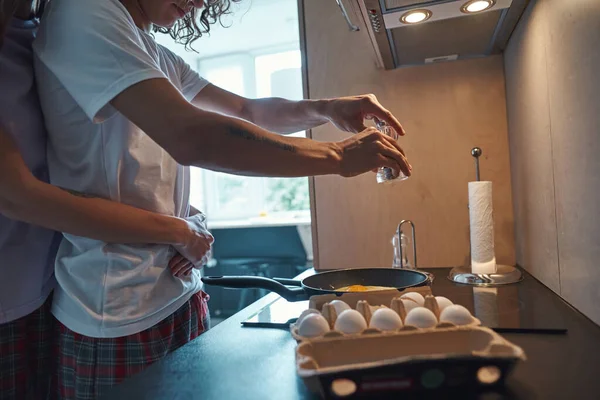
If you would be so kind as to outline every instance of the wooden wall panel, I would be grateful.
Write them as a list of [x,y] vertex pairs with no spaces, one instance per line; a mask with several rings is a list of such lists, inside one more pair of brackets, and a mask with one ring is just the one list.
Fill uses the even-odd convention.
[[558,248],[554,191],[554,166],[552,158],[552,142],[550,134],[550,114],[548,96],[548,79],[546,65],[546,48],[543,44],[547,29],[542,8],[529,8],[521,19],[526,23],[519,24],[505,53],[505,64],[508,120],[515,222],[516,254],[517,262],[555,292],[560,293],[558,258]]
[[[562,0],[537,0],[530,3],[526,14],[512,38],[506,56],[512,168],[515,179],[515,206],[517,230],[525,233],[517,232],[518,261],[575,307],[597,323],[600,323],[600,290],[600,269],[597,264],[600,257],[600,213],[597,208],[600,191],[600,134],[600,79],[598,75],[600,68],[600,2],[596,0],[581,0],[566,2]],[[527,241],[528,234],[537,240]],[[548,162],[548,148],[552,159]],[[549,179],[553,175],[554,186]]]
[[[413,176],[409,180],[390,186],[377,185],[373,173],[350,179],[332,176],[316,178],[313,183],[314,209],[314,235],[317,251],[316,268],[322,269],[374,266],[389,267],[392,261],[391,238],[399,220],[410,219],[416,223],[419,261],[419,267],[436,267],[462,265],[469,260],[469,246],[467,196],[467,182],[474,179],[474,166],[470,151],[476,145],[485,151],[481,161],[483,179],[494,181],[494,197],[497,259],[503,263],[514,264],[514,240],[503,67],[502,56],[388,71],[376,69],[372,48],[365,31],[350,33],[334,1],[304,0],[304,10],[309,98],[322,98],[373,92],[401,121],[409,134],[401,141],[414,168]],[[312,137],[318,140],[340,140],[345,135],[328,125],[312,130]],[[355,17],[353,22],[362,26],[362,22]]]
[[600,325],[600,289],[600,269],[597,264],[600,259],[600,156],[600,48],[598,44],[600,37],[600,1],[580,0],[569,4],[559,0],[546,0],[545,4],[548,32],[547,38],[549,94],[553,151],[555,167],[556,197],[561,287],[561,296]]

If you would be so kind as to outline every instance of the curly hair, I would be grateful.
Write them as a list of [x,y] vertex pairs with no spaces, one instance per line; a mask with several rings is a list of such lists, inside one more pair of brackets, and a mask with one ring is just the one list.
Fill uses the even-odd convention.
[[199,19],[197,14],[199,10],[195,8],[183,18],[179,20],[171,27],[166,27],[154,26],[153,31],[168,34],[178,43],[184,44],[186,49],[190,50],[194,50],[190,45],[203,35],[210,32],[210,26],[218,22],[221,23],[221,17],[230,13],[230,8],[232,3],[237,3],[243,0],[205,0],[205,6],[200,13]]

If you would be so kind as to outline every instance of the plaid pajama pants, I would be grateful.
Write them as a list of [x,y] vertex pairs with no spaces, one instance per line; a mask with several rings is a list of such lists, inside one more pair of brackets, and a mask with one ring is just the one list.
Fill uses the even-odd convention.
[[69,399],[85,400],[97,398],[128,377],[141,371],[151,364],[195,338],[209,328],[208,295],[202,291],[194,295],[174,313],[156,325],[144,331],[129,336],[114,338],[92,338],[75,333],[58,322],[58,345],[57,394],[59,399]]
[[50,311],[53,296],[49,296],[43,305],[38,309],[25,317],[0,325],[0,400],[46,399],[50,392],[50,386],[52,374],[54,350],[53,338],[56,322]]

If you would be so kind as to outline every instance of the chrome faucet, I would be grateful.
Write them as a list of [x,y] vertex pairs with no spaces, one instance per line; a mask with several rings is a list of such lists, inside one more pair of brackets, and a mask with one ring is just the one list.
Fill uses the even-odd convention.
[[[398,226],[392,242],[394,246],[394,258],[392,267],[397,268],[414,270],[426,275],[429,283],[432,283],[435,278],[432,273],[418,270],[417,261],[417,252],[415,228],[415,224],[409,220],[402,220]],[[402,231],[402,226],[405,224],[410,224],[412,231],[413,261],[412,265],[408,262],[408,258],[404,253],[407,247],[406,236]],[[399,240],[395,240],[396,236]]]
[[[396,237],[398,238],[397,242],[393,239],[394,249],[394,260],[393,267],[397,268],[408,269],[417,269],[417,254],[416,241],[415,224],[410,220],[402,220],[399,224],[397,228]],[[406,223],[410,225],[412,230],[413,259],[412,266],[408,261],[408,257],[405,257],[404,250],[405,252],[406,246],[405,239],[406,237],[402,231],[402,226]]]

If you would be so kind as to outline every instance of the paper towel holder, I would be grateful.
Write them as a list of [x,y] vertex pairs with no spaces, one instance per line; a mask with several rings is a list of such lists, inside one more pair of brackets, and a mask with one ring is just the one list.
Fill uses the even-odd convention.
[[[448,279],[456,283],[485,287],[506,285],[520,282],[523,278],[522,272],[516,266],[501,265],[497,265],[497,269],[495,273],[484,274],[478,273],[473,273],[470,266],[466,266],[456,267],[451,270]],[[471,155],[475,158],[476,180],[480,182],[479,157],[483,154],[480,147],[474,147],[471,151]]]
[[517,267],[506,265],[497,265],[497,272],[488,274],[473,273],[470,266],[466,266],[456,267],[451,270],[448,279],[456,283],[464,284],[468,285],[486,287],[500,286],[517,283],[523,279],[522,272]]

